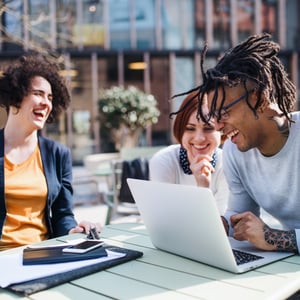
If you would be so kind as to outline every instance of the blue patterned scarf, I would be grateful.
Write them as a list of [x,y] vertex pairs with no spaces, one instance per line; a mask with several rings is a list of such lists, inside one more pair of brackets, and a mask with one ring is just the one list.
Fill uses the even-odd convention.
[[[187,153],[186,149],[182,147],[180,147],[179,154],[179,158],[180,164],[185,174],[191,175],[192,173],[192,171],[190,169],[190,164],[188,160]],[[212,157],[211,165],[215,168],[217,159],[216,154],[216,152],[215,151]]]

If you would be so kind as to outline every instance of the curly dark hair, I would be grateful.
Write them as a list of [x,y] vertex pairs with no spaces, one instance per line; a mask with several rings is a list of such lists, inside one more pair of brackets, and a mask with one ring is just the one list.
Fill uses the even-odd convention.
[[70,103],[70,95],[63,79],[59,74],[60,69],[57,63],[51,61],[41,54],[31,52],[23,55],[14,63],[9,66],[2,74],[0,77],[0,105],[8,111],[10,106],[13,106],[19,109],[25,95],[26,97],[31,87],[31,81],[36,75],[45,78],[50,83],[52,91],[53,98],[52,102],[53,106],[52,110],[47,120],[47,123],[51,123],[56,120],[60,113],[67,108]]
[[[253,35],[236,46],[228,50],[218,62],[216,66],[204,72],[203,66],[204,60],[207,50],[206,44],[201,55],[201,70],[203,78],[203,83],[190,91],[176,95],[175,96],[185,95],[198,90],[198,98],[199,102],[198,109],[198,114],[202,120],[207,122],[207,116],[203,114],[201,109],[203,100],[203,94],[214,90],[214,94],[209,111],[215,111],[218,97],[219,88],[221,88],[222,96],[221,104],[218,109],[219,115],[223,107],[226,98],[225,87],[234,87],[240,85],[244,87],[246,96],[246,102],[255,115],[262,102],[262,92],[270,103],[276,103],[290,122],[291,120],[289,113],[295,109],[296,99],[296,90],[295,86],[288,77],[283,65],[277,56],[280,48],[278,44],[271,40],[270,34],[265,33],[260,35]],[[253,107],[250,103],[248,96],[255,87],[258,94],[257,101]]]

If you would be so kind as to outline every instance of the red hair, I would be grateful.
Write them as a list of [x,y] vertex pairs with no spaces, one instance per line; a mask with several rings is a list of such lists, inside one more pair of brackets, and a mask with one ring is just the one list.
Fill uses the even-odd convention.
[[192,113],[198,108],[198,99],[197,92],[192,92],[186,96],[181,104],[175,119],[173,127],[173,134],[177,141],[181,144],[183,134],[184,134],[186,126]]

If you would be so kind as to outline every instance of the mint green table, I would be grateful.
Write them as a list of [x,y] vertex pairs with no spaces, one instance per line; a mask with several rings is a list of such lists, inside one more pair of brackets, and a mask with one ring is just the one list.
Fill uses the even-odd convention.
[[154,248],[143,224],[129,223],[131,224],[114,224],[106,226],[103,230],[102,237],[111,244],[145,252],[143,257],[111,268],[32,295],[27,298],[18,296],[5,290],[0,290],[0,300],[18,299],[47,300],[54,300],[82,299],[86,300],[113,299],[161,299],[165,300],[188,299],[228,299],[232,300],[285,299],[297,292],[300,288],[300,256],[294,256],[258,269],[240,275],[236,275],[228,272],[158,250]]

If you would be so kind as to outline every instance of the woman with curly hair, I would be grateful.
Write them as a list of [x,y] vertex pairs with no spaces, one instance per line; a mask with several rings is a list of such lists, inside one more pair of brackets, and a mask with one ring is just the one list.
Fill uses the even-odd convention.
[[11,65],[5,70],[0,78],[0,105],[6,109],[8,115],[6,125],[0,132],[0,250],[16,247],[75,232],[86,232],[95,227],[100,231],[100,224],[95,224],[85,221],[77,224],[72,211],[73,206],[72,193],[72,163],[70,149],[57,142],[44,137],[37,133],[44,127],[46,122],[53,122],[58,116],[60,112],[67,108],[70,102],[70,97],[66,86],[59,74],[59,69],[57,65],[38,53],[22,55],[17,62]]

